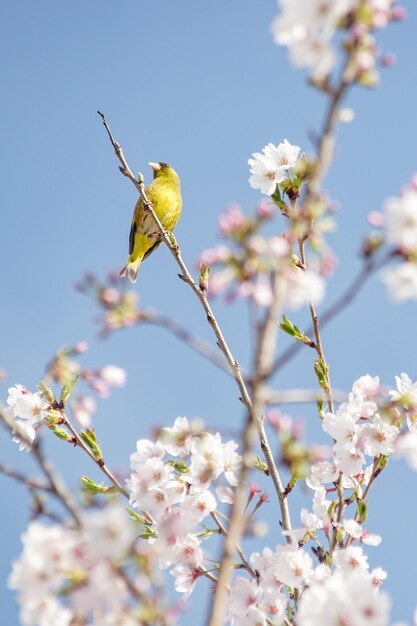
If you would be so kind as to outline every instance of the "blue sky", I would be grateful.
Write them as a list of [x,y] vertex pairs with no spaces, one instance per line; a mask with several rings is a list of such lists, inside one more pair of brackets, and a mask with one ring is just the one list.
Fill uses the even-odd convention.
[[[274,0],[213,0],[209,3],[125,0],[122,4],[108,0],[60,2],[22,0],[0,6],[3,98],[1,103],[2,181],[0,192],[2,230],[1,261],[1,364],[9,374],[1,396],[5,399],[8,384],[19,382],[34,389],[55,349],[86,338],[92,347],[81,361],[87,368],[113,363],[128,369],[128,386],[100,404],[95,424],[110,464],[125,466],[137,438],[147,435],[151,424],[169,424],[177,415],[200,416],[213,425],[228,423],[236,430],[243,415],[232,382],[161,330],[146,327],[98,341],[93,304],[72,288],[87,268],[101,277],[124,264],[135,188],[118,173],[116,160],[96,112],[103,110],[133,169],[148,174],[147,162],[163,160],[174,164],[182,179],[184,211],[176,232],[186,262],[192,267],[202,249],[216,244],[217,218],[230,201],[238,201],[248,213],[260,198],[248,185],[248,157],[267,143],[288,140],[310,151],[310,133],[321,128],[325,101],[306,84],[304,73],[290,69],[285,50],[275,46],[267,29],[277,10]],[[416,170],[417,94],[413,73],[417,54],[417,8],[408,2],[409,21],[391,26],[379,39],[384,50],[396,52],[398,64],[382,72],[381,86],[372,91],[355,89],[346,101],[356,112],[355,122],[341,129],[336,162],[325,184],[339,202],[338,231],[329,240],[339,257],[339,266],[328,287],[330,303],[345,287],[358,265],[357,254],[369,211],[380,208],[384,198],[397,193]],[[394,375],[404,371],[416,379],[416,307],[390,305],[380,283],[375,278],[347,311],[324,331],[324,342],[335,386],[346,390],[357,377],[369,372],[391,385]],[[415,600],[404,581],[417,579],[416,504],[417,477],[400,462],[394,462],[371,496],[370,529],[383,535],[385,543],[372,554],[371,563],[388,569],[387,587],[394,595],[393,616],[410,621]],[[177,279],[177,268],[163,248],[142,268],[136,288],[142,303],[174,318],[212,342],[210,331],[193,296]],[[0,475],[3,511],[0,523],[0,604],[10,626],[18,624],[16,603],[5,585],[11,559],[20,552],[19,536],[27,522],[25,491]],[[226,307],[216,301],[215,308],[230,344],[243,365],[248,357],[248,329],[244,307]],[[92,469],[78,452],[49,439],[47,446],[54,461],[75,488],[79,472]],[[302,354],[281,373],[276,386],[314,385],[307,356]],[[2,458],[23,468],[31,464],[0,432]]]

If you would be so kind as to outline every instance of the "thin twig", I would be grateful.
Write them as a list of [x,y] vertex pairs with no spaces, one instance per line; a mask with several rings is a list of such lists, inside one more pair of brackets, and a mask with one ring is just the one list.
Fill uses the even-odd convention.
[[104,459],[101,457],[97,458],[89,447],[83,440],[66,415],[61,411],[62,423],[71,433],[74,439],[73,443],[74,443],[84,450],[100,469],[107,477],[121,494],[129,500],[129,493],[120,483],[105,463]]
[[[381,269],[391,258],[392,254],[390,253],[381,259],[368,258],[346,290],[335,302],[320,315],[320,324],[321,328],[325,327],[328,323],[344,310],[348,305],[352,303],[359,292],[373,273]],[[304,345],[297,342],[288,347],[274,363],[272,370],[273,374],[277,372],[291,360]],[[305,334],[308,335],[314,332],[314,326],[312,325],[306,329]]]
[[149,323],[163,328],[174,335],[181,341],[185,343],[194,350],[229,375],[231,374],[229,368],[225,362],[224,357],[217,352],[213,350],[211,346],[200,338],[194,335],[181,325],[170,318],[147,310],[141,318],[141,322]]
[[[61,502],[78,526],[80,525],[80,517],[77,505],[72,495],[49,461],[47,461],[42,452],[39,440],[35,441],[33,444],[23,431],[19,432],[19,436],[28,446],[33,457],[49,482],[49,491]],[[13,434],[16,427],[16,423],[7,412],[7,411],[0,407],[0,420],[8,429]]]
[[51,485],[40,480],[26,475],[14,469],[13,467],[0,463],[0,473],[12,478],[18,482],[22,483],[30,490],[34,489],[51,493],[53,489]]
[[[240,392],[240,399],[248,411],[249,415],[253,414],[252,402],[249,393],[242,375],[240,365],[233,355],[225,339],[218,323],[208,302],[206,293],[202,291],[192,277],[181,256],[180,249],[178,245],[172,243],[170,238],[162,226],[146,194],[143,181],[136,180],[124,156],[123,151],[119,144],[114,139],[104,115],[100,112],[98,112],[102,119],[105,127],[117,156],[122,165],[121,169],[122,173],[130,179],[138,190],[144,202],[156,223],[161,233],[161,237],[176,261],[181,271],[180,277],[182,281],[188,284],[198,299],[206,315],[207,320],[213,331],[219,348],[223,354]],[[264,445],[269,446],[266,441]],[[273,458],[271,453],[270,458]]]
[[239,364],[232,354],[208,302],[206,294],[202,291],[192,277],[182,258],[178,245],[174,244],[163,227],[153,208],[152,204],[147,197],[145,190],[143,181],[138,181],[134,176],[124,156],[123,150],[115,140],[111,132],[104,115],[100,112],[98,112],[102,119],[116,154],[122,165],[120,169],[122,173],[131,180],[140,194],[146,207],[150,212],[161,234],[161,238],[167,246],[172,255],[176,261],[181,271],[180,277],[182,281],[189,285],[197,297],[204,310],[208,321],[215,335],[219,349],[223,352],[229,367],[238,386],[243,404],[250,410],[251,406],[251,400],[242,376]]
[[[245,556],[241,547],[237,544],[236,550],[240,557],[245,569],[254,577],[256,577],[255,571],[253,569]],[[211,516],[219,528],[220,531],[223,536],[226,536],[228,532],[220,520],[215,512],[211,512]]]
[[[315,340],[315,348],[319,358],[323,364],[327,368],[326,381],[326,387],[328,406],[329,411],[333,414],[334,408],[329,369],[325,357],[321,338],[319,318],[316,311],[314,303],[310,301],[309,307],[313,325]],[[304,268],[307,268],[307,263],[304,245],[304,240],[300,240],[299,243],[300,259]]]
[[164,229],[153,208],[146,194],[143,179],[137,180],[133,175],[120,146],[114,139],[104,115],[99,112],[117,157],[121,164],[121,172],[131,180],[140,194],[144,204],[152,216],[160,232],[161,238],[167,246],[179,267],[181,271],[180,278],[192,289],[199,301],[216,338],[217,345],[223,354],[238,387],[241,400],[247,410],[247,418],[242,440],[242,462],[232,508],[229,531],[224,544],[223,558],[212,606],[212,612],[209,620],[210,626],[219,626],[223,620],[225,606],[224,599],[227,589],[227,583],[232,563],[232,555],[243,531],[244,522],[243,518],[245,481],[248,470],[247,460],[253,444],[254,427],[256,427],[269,471],[274,483],[280,506],[284,530],[289,530],[289,514],[287,509],[285,492],[277,470],[272,452],[263,427],[263,417],[256,414],[238,362],[233,355],[224,337],[220,327],[208,302],[206,293],[202,291],[192,277],[181,256],[180,248],[170,237]]
[[344,510],[345,506],[343,496],[343,477],[341,473],[338,478],[336,485],[338,496],[338,500],[337,521],[336,519],[337,525],[333,529],[332,538],[329,551],[331,557],[337,545],[337,537],[339,530],[340,524],[342,523]]
[[61,502],[70,514],[79,527],[81,524],[81,520],[77,504],[69,490],[50,462],[44,457],[39,440],[34,442],[31,452],[44,474],[48,479],[55,495]]

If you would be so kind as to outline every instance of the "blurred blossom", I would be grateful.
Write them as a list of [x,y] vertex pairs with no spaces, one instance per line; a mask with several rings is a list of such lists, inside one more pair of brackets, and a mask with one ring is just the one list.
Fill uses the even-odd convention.
[[121,387],[125,385],[126,381],[127,375],[125,370],[119,367],[112,365],[108,365],[103,368],[99,371],[99,375],[104,382],[111,387]]
[[[296,67],[307,68],[315,81],[324,81],[338,63],[335,45],[337,32],[342,33],[341,44],[349,44],[347,48],[355,58],[358,81],[370,86],[377,81],[377,76],[373,69],[375,65],[376,46],[370,44],[370,30],[385,27],[390,20],[396,19],[396,8],[392,8],[394,0],[308,0],[278,0],[280,15],[272,22],[271,29],[275,43],[288,47],[291,61]],[[403,15],[401,9],[397,15]]]
[[129,593],[125,583],[116,573],[114,566],[122,562],[128,556],[137,534],[129,518],[124,506],[115,502],[94,511],[86,511],[83,515],[81,530],[61,525],[47,525],[39,521],[32,521],[22,537],[23,551],[14,563],[9,580],[9,587],[17,591],[21,605],[21,623],[30,626],[40,625],[67,626],[71,624],[87,624],[94,615],[107,615],[106,621],[99,621],[112,626],[118,624],[134,624],[138,621],[125,621],[124,616],[128,606]]
[[325,250],[325,251],[320,261],[320,274],[327,279],[332,275],[334,270],[338,265],[339,261],[337,257],[333,251],[329,248]]
[[267,410],[267,419],[270,424],[278,433],[283,434],[285,433],[290,434],[292,428],[293,420],[291,416],[284,414],[278,409],[273,409]]
[[390,67],[396,64],[397,60],[396,54],[392,53],[387,53],[382,56],[382,57],[380,61],[382,65],[386,67]]
[[412,470],[417,471],[417,432],[409,432],[401,435],[396,442],[395,451],[395,456],[405,458],[407,463]]
[[380,228],[384,226],[385,224],[384,214],[379,211],[371,211],[368,215],[368,223],[372,226],[376,228]]
[[201,257],[202,261],[207,265],[212,265],[216,263],[222,263],[227,262],[230,258],[232,254],[230,248],[225,245],[219,245],[214,248],[205,250],[202,252]]
[[228,208],[226,212],[219,217],[219,224],[220,232],[223,236],[228,237],[241,230],[245,227],[247,219],[243,213],[240,206],[237,204],[231,204]]
[[393,269],[383,272],[382,279],[386,286],[388,291],[388,294],[392,301],[399,303],[408,300],[417,300],[417,264],[412,262],[406,262]]
[[70,380],[79,375],[81,368],[78,362],[71,358],[74,354],[79,354],[75,347],[71,347],[69,348],[64,348],[59,350],[47,367],[47,378],[61,385],[67,384]]
[[208,292],[209,296],[216,296],[225,291],[228,286],[234,281],[235,275],[232,269],[227,266],[225,269],[212,273],[209,280],[208,287]]
[[274,216],[276,211],[275,207],[273,203],[268,201],[261,201],[258,205],[256,210],[257,212],[257,216],[262,219],[270,219]]
[[111,332],[119,329],[131,327],[139,323],[142,318],[142,314],[139,308],[139,301],[137,293],[133,290],[129,290],[125,284],[120,284],[120,282],[115,274],[109,274],[107,278],[107,283],[103,284],[92,274],[89,274],[84,277],[84,281],[76,286],[81,292],[92,296],[102,310],[102,314],[99,319],[101,326],[100,336],[106,336]]
[[85,428],[91,427],[92,421],[92,415],[96,410],[97,407],[96,402],[91,396],[78,395],[70,401],[71,410],[75,418],[82,427]]
[[400,21],[406,19],[408,15],[406,7],[399,5],[395,6],[393,6],[391,10],[391,19]]
[[319,583],[314,583],[303,593],[297,610],[296,621],[299,626],[339,626],[347,623],[351,626],[388,626],[389,620],[390,601],[386,593],[375,595],[375,588],[370,578],[364,574],[357,572],[351,573],[338,570]]
[[120,303],[121,296],[120,292],[116,289],[112,287],[104,288],[100,293],[100,299],[103,304],[108,307],[112,307]]
[[350,123],[354,120],[355,116],[355,111],[351,108],[341,108],[339,112],[339,121],[343,123]]
[[393,197],[386,200],[384,208],[385,216],[385,225],[387,242],[397,247],[405,253],[417,251],[417,190],[411,189],[407,189],[401,197]]
[[290,267],[283,273],[279,288],[279,303],[284,309],[297,310],[306,304],[310,303],[319,304],[323,299],[325,292],[325,283],[322,277],[311,270],[300,270],[297,268]]
[[80,354],[84,353],[89,350],[89,345],[87,341],[79,341],[73,348],[73,352],[76,354]]
[[287,240],[282,236],[272,236],[268,241],[268,246],[269,252],[273,258],[278,259],[284,259],[289,256],[290,250],[290,246]]

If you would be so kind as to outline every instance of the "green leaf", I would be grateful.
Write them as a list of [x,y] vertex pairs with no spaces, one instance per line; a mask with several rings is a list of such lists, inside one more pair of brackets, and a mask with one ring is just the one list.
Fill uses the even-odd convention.
[[150,528],[151,527],[147,526],[145,528],[145,532],[139,535],[140,538],[147,539],[152,538],[156,538],[158,537],[158,533]]
[[65,428],[55,425],[51,423],[52,424],[48,424],[48,427],[51,432],[58,438],[62,440],[69,441],[73,438],[72,437]]
[[64,408],[72,391],[78,379],[78,376],[74,376],[69,382],[64,385],[61,391],[60,399],[60,403],[59,404]]
[[287,212],[288,208],[286,204],[282,199],[280,192],[280,190],[278,184],[277,184],[274,192],[271,197],[271,198],[276,206],[282,211]]
[[143,525],[141,526],[146,526],[146,519],[142,516],[130,508],[126,508],[126,510],[131,520],[135,522],[136,523]]
[[315,347],[314,342],[307,336],[294,324],[283,314],[283,319],[282,323],[278,322],[278,326],[280,329],[300,342],[311,347]]
[[268,467],[266,463],[258,456],[257,455],[253,462],[253,467],[264,474],[268,475]]
[[328,377],[329,369],[326,362],[322,357],[318,357],[314,362],[314,370],[318,380],[320,387],[327,391],[329,390],[329,379]]
[[366,519],[367,515],[367,505],[365,501],[361,499],[358,498],[357,505],[357,520],[359,523],[363,523]]
[[47,385],[45,381],[42,380],[38,385],[38,391],[43,394],[51,406],[56,405],[56,400],[53,392],[51,388]]
[[337,500],[333,500],[335,501],[332,501],[327,510],[327,512],[329,520],[332,520],[334,515],[335,510],[338,503]]
[[173,233],[169,231],[167,234],[170,241],[172,247],[178,249],[179,247],[175,237]]
[[214,535],[219,535],[221,531],[220,530],[219,528],[209,528],[205,526],[204,525],[204,530],[198,533],[197,537],[203,537],[201,538],[207,539]]
[[102,453],[100,448],[99,443],[96,437],[94,430],[88,428],[86,431],[80,431],[80,435],[85,444],[89,447],[93,454],[95,460],[102,460]]
[[86,476],[80,476],[80,480],[82,484],[82,492],[92,495],[103,494],[110,493],[115,491],[115,487],[111,486],[110,487],[95,483],[93,480]]
[[324,400],[321,398],[320,397],[317,401],[317,407],[320,419],[323,419],[324,417]]
[[209,266],[203,262],[201,262],[200,266],[199,283],[199,287],[201,291],[206,292],[208,287],[209,276],[211,272],[211,270],[210,266]]
[[168,463],[167,464],[173,467],[178,473],[182,474],[189,473],[190,471],[189,467],[183,461],[179,460],[170,460],[166,462]]

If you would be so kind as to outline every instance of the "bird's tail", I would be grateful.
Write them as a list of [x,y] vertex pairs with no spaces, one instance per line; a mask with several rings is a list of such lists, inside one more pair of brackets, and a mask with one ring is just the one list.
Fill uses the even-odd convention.
[[137,279],[137,275],[139,267],[141,263],[142,258],[137,258],[133,261],[130,256],[128,260],[119,273],[119,277],[123,278],[127,276],[131,283],[135,283]]

